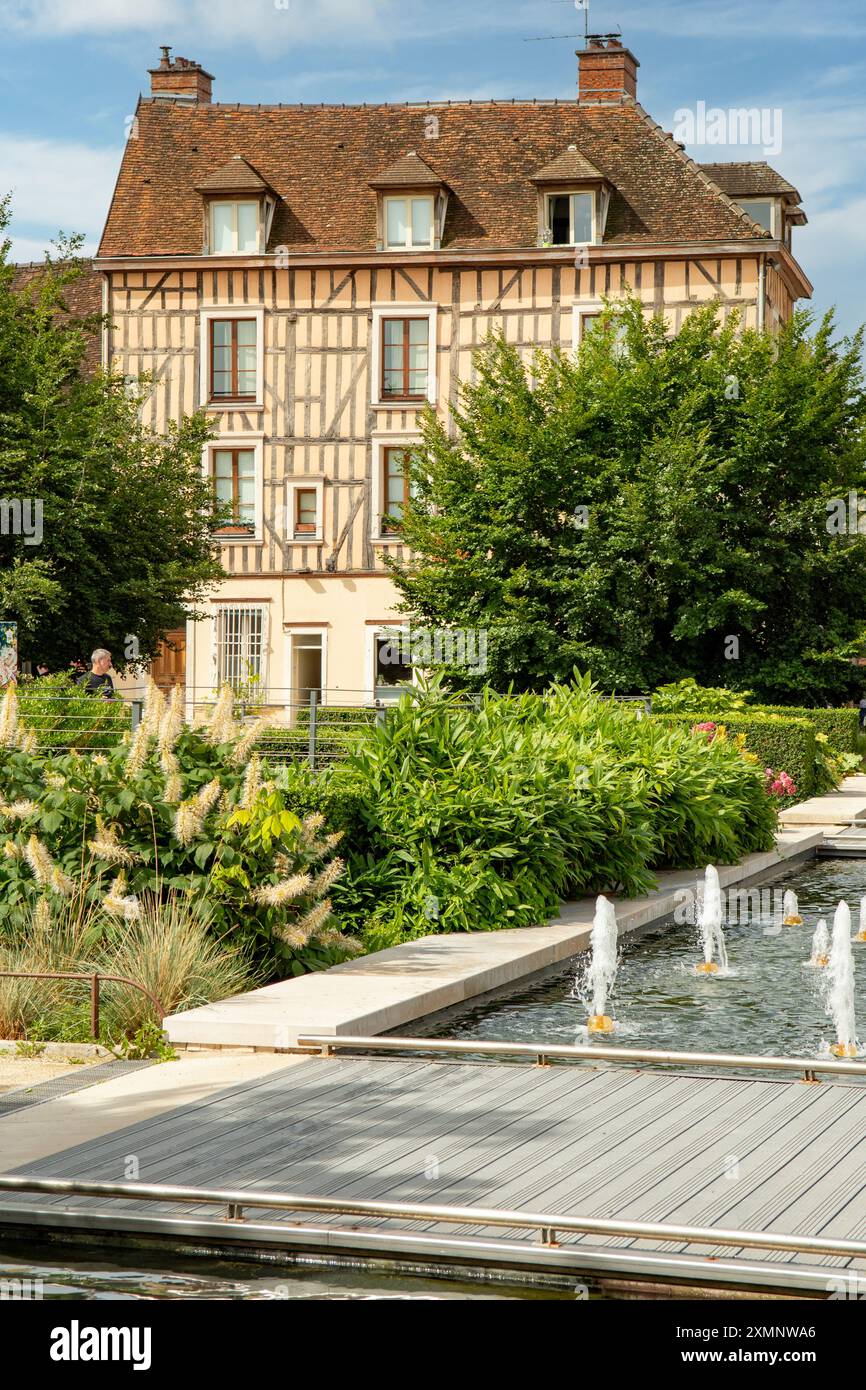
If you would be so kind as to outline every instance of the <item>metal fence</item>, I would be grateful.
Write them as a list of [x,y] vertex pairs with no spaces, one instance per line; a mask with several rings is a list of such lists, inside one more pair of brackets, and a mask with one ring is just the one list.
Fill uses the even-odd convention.
[[[256,688],[244,684],[235,690],[234,718],[244,727],[263,720],[265,728],[255,744],[256,752],[275,762],[303,762],[320,769],[342,759],[371,727],[384,724],[402,696],[414,698],[423,709],[424,689],[410,684],[359,690],[336,689]],[[47,752],[62,753],[74,750],[92,754],[119,746],[126,734],[135,731],[143,716],[146,686],[126,687],[112,699],[50,692],[43,694],[35,687],[20,689],[20,715],[25,725],[35,730],[38,746]],[[185,722],[194,727],[207,725],[216,705],[218,693],[213,687],[184,687]],[[649,696],[628,696],[614,699],[638,706],[637,717],[652,710]],[[482,696],[467,694],[456,708],[479,710]],[[514,715],[519,716],[519,701],[514,701]]]

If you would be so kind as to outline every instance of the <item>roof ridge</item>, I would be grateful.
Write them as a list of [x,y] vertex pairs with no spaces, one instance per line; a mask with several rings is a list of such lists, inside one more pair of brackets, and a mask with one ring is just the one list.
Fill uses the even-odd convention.
[[627,98],[628,103],[634,106],[639,116],[656,137],[692,168],[709,190],[713,193],[739,216],[752,230],[756,229],[765,240],[767,236],[766,229],[749,216],[741,206],[721,189],[705,172],[701,165],[686,153],[680,144],[654,120],[635,98]]

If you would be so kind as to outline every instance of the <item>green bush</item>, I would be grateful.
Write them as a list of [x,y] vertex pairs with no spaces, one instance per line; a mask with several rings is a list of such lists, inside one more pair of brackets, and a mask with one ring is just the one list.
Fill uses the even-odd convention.
[[690,677],[676,682],[659,686],[652,694],[652,710],[653,714],[670,713],[689,713],[698,715],[708,707],[722,713],[740,710],[747,711],[749,691],[734,691],[724,687],[703,687]]
[[337,837],[320,834],[322,817],[299,818],[287,806],[284,794],[270,781],[253,749],[260,728],[239,729],[233,720],[231,691],[221,692],[209,726],[193,730],[184,724],[181,692],[176,690],[168,707],[158,690],[151,686],[141,725],[123,746],[100,753],[48,755],[32,748],[34,736],[17,721],[15,689],[8,690],[0,708],[0,822],[8,837],[0,859],[0,936],[14,943],[38,902],[79,896],[124,921],[135,921],[141,897],[185,890],[207,905],[214,933],[239,949],[270,975],[295,974],[337,962],[354,948],[337,930],[328,893],[343,867],[333,856]]
[[743,712],[721,713],[717,711],[653,716],[661,722],[688,729],[700,723],[713,723],[724,728],[729,738],[744,735],[746,749],[760,761],[762,769],[770,767],[776,772],[786,771],[797,788],[797,800],[803,800],[815,794],[818,747],[815,727],[808,719],[758,712]]
[[38,745],[43,748],[66,749],[103,749],[116,747],[131,726],[131,708],[119,698],[109,700],[85,692],[68,673],[62,673],[35,679],[22,679],[18,689],[19,714],[25,724],[35,731]]
[[826,735],[830,746],[835,751],[846,753],[857,751],[859,727],[859,711],[855,708],[812,708],[763,705],[759,707],[761,711],[791,717],[806,718],[816,727],[817,731]]
[[[337,799],[351,788],[355,834],[347,839],[348,872],[335,889],[334,902],[343,919],[365,928],[365,943],[373,947],[432,932],[483,930],[540,923],[555,912],[562,898],[609,889],[637,895],[654,886],[653,868],[675,862],[693,868],[711,857],[726,863],[772,844],[776,813],[764,789],[763,770],[745,760],[734,744],[707,745],[691,737],[688,729],[667,728],[595,695],[587,677],[570,686],[557,686],[545,696],[484,694],[477,709],[436,689],[402,701],[329,779],[327,793]],[[287,801],[307,786],[298,774]]]

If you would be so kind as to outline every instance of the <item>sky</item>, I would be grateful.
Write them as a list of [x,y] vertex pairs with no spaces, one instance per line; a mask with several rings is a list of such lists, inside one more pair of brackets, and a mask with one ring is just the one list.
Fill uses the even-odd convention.
[[[574,97],[584,14],[572,0],[0,0],[0,191],[13,194],[12,257],[20,262],[39,259],[58,231],[84,234],[87,252],[97,246],[138,95],[149,90],[148,68],[158,65],[162,43],[215,74],[214,99],[227,102],[378,102],[453,98]],[[820,313],[835,305],[840,329],[848,334],[866,320],[866,6],[862,0],[649,0],[590,0],[589,32],[619,32],[640,63],[637,98],[663,128],[702,139],[698,123],[688,132],[682,113],[747,107],[767,113],[763,144],[688,143],[688,153],[700,161],[765,158],[800,190],[810,225],[794,230],[796,256],[815,287],[812,305]]]

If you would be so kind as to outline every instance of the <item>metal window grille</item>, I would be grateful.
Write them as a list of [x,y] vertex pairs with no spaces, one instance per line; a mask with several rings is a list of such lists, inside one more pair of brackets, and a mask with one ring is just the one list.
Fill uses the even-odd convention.
[[265,685],[266,610],[258,606],[226,606],[218,608],[216,632],[217,685],[229,684],[236,691],[242,691],[254,680],[263,689]]

